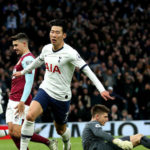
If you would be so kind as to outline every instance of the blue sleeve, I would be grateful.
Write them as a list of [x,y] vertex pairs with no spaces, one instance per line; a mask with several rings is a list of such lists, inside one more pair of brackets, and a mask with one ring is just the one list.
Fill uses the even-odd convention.
[[[26,102],[27,99],[31,92],[34,80],[35,70],[32,70],[32,72],[27,74],[25,74],[25,84],[23,93],[20,101]],[[34,58],[32,56],[28,56],[24,58],[22,62],[23,69],[27,67],[29,64],[33,62]]]

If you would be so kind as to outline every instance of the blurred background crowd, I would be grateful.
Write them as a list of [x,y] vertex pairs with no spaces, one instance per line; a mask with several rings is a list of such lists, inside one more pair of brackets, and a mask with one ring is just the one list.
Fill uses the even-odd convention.
[[[78,51],[82,57],[89,65],[106,88],[116,99],[112,101],[104,101],[95,87],[87,77],[78,69],[76,69],[72,82],[72,97],[69,117],[69,121],[88,121],[90,118],[90,109],[94,104],[101,103],[106,105],[111,109],[110,120],[131,120],[150,119],[150,5],[149,0],[81,0],[57,0],[53,1],[49,0],[0,0],[0,81],[0,88],[2,91],[0,93],[3,98],[3,106],[5,111],[7,105],[10,89],[13,66],[17,63],[18,57],[13,51],[10,39],[11,36],[19,32],[24,32],[30,37],[30,50],[35,56],[39,55],[43,46],[49,42],[49,26],[48,22],[53,19],[58,18],[66,19],[68,36],[66,42]],[[44,66],[39,68],[33,88],[32,94],[35,95],[39,86],[43,79],[44,71]],[[52,121],[52,117],[50,113],[50,107],[36,122],[48,122]],[[0,123],[5,123],[5,114],[3,113],[0,117]]]

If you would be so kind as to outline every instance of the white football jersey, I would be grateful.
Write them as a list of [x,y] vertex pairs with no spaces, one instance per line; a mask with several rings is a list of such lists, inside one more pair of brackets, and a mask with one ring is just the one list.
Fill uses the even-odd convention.
[[96,87],[100,93],[106,90],[105,89],[105,88],[83,59],[80,56],[77,51],[67,44],[65,42],[64,45],[60,50],[54,51],[53,52],[52,45],[52,44],[45,45],[43,48],[41,53],[39,57],[38,57],[29,65],[23,70],[21,72],[22,75],[33,70],[34,69],[40,66],[44,63],[46,68],[44,79],[40,86],[40,88],[41,88],[46,91],[48,95],[58,100],[62,101],[66,101],[70,100],[72,95],[70,85],[71,87],[71,82],[72,78],[75,68],[76,67],[80,68],[86,74]]
[[71,99],[71,89],[70,89],[72,78],[75,68],[76,67],[82,68],[86,63],[80,56],[78,52],[70,46],[65,43],[63,47],[59,50],[57,51],[53,51],[52,46],[52,44],[45,45],[42,50],[41,55],[40,53],[39,59],[44,61],[46,69],[44,79],[40,86],[40,88],[44,89],[50,96],[58,100],[65,101],[67,101]]

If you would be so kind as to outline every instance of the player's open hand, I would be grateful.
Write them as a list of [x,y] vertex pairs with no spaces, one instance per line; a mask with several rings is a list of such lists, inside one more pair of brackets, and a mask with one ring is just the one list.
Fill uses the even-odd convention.
[[12,76],[17,77],[18,77],[22,76],[21,72],[15,72],[15,74],[14,72]]
[[20,117],[24,114],[25,105],[24,102],[20,101],[18,105],[15,107],[16,111],[15,115],[16,114],[18,113]]
[[107,101],[108,100],[114,100],[115,98],[111,96],[110,95],[108,91],[104,91],[100,93],[103,99]]

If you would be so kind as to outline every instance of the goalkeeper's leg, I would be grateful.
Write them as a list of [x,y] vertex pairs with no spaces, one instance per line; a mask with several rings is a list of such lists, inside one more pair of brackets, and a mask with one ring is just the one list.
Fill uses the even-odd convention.
[[130,136],[130,141],[133,143],[134,147],[139,145],[143,145],[145,147],[150,149],[150,139],[148,137],[144,136],[141,134],[135,134],[137,135]]

